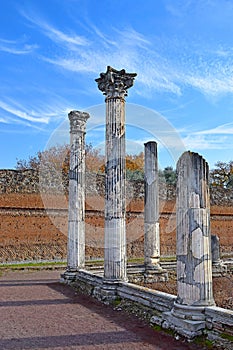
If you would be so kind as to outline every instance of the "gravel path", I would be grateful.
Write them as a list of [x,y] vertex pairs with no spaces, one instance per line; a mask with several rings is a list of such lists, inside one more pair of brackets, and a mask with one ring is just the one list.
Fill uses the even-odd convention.
[[133,316],[106,306],[91,298],[74,292],[70,287],[62,285],[58,282],[61,271],[38,271],[34,272],[25,271],[21,272],[6,272],[0,278],[0,350],[17,350],[26,349],[35,350],[86,349],[125,349],[136,350],[151,349],[164,350],[203,349],[196,345],[178,342],[170,336],[154,331],[147,325]]

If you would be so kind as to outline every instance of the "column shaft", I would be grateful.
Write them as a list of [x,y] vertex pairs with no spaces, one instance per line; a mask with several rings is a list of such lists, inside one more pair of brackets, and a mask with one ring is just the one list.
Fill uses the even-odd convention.
[[105,278],[110,279],[126,279],[126,243],[125,220],[125,135],[125,115],[124,100],[120,98],[106,99],[106,165],[105,198]]
[[67,264],[68,270],[75,270],[78,268],[84,267],[85,263],[85,134],[86,122],[89,117],[88,113],[77,111],[73,111],[69,113],[70,127],[70,160],[69,183],[69,197],[68,230],[68,241]]
[[159,199],[158,176],[158,170],[157,147],[157,142],[147,142],[145,145],[145,193],[144,197],[145,201],[144,206],[144,252],[145,266],[149,268],[158,267],[160,258],[160,246],[159,223]]
[[196,153],[189,152],[185,152],[178,161],[177,168],[178,179],[177,184],[177,273],[178,293],[177,304],[192,306],[214,305],[212,286],[212,272],[211,249],[210,222],[210,206],[208,180],[208,165],[204,159]]

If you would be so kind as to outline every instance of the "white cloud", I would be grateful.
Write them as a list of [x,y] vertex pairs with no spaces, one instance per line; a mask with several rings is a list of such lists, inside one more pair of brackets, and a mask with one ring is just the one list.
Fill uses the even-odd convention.
[[[103,61],[118,69],[124,68],[130,72],[138,72],[134,92],[139,95],[151,97],[152,91],[167,92],[179,96],[186,87],[195,88],[205,95],[216,96],[220,94],[233,93],[233,61],[231,53],[233,48],[216,43],[208,48],[208,43],[193,39],[187,39],[179,37],[163,37],[162,39],[151,36],[145,36],[131,27],[125,29],[108,26],[107,30],[101,29],[94,24],[89,22],[81,36],[77,33],[81,28],[61,30],[35,15],[23,13],[23,16],[55,44],[60,48],[53,54],[41,56],[43,60],[55,66],[61,67],[65,70],[80,73],[98,73],[103,70]],[[184,5],[181,1],[176,7],[171,1],[166,7],[169,12],[178,17],[183,13],[191,13],[193,5],[199,12],[200,8],[192,1],[188,1]],[[208,6],[203,2],[203,7]]]
[[232,134],[233,136],[233,122],[229,123],[228,123],[215,127],[215,128],[199,131],[194,134],[203,135],[225,134],[229,135]]
[[38,45],[33,44],[29,45],[31,44],[22,43],[22,40],[16,40],[18,41],[12,40],[7,40],[0,38],[0,51],[18,55],[23,55],[28,54],[34,51],[38,48]]
[[0,117],[0,123],[8,124],[8,120],[6,118]]
[[10,114],[22,119],[33,122],[48,123],[48,117],[35,117],[35,113],[33,112],[29,113],[22,110],[20,110],[11,105],[8,104],[2,101],[0,101],[0,108],[9,113],[11,113]]
[[7,115],[2,118],[7,123],[27,123],[27,125],[31,125],[31,123],[48,124],[51,120],[58,119],[63,119],[65,115],[67,115],[65,109],[55,103],[54,106],[51,104],[42,106],[44,108],[32,109],[26,108],[17,102],[17,100],[12,100],[8,99],[8,103],[0,99],[0,110],[2,110],[2,114]]
[[45,35],[50,38],[53,42],[62,44],[63,45],[70,46],[73,50],[77,46],[85,46],[90,44],[89,40],[83,36],[78,35],[74,33],[71,31],[66,33],[54,27],[45,21],[34,15],[32,16],[21,10],[21,14],[30,22],[34,25],[38,27],[43,33]]
[[220,150],[229,149],[230,145],[233,145],[233,140],[229,141],[227,137],[208,137],[207,135],[203,135],[191,134],[183,138],[183,141],[187,149],[195,151],[196,150],[200,151],[207,150]]

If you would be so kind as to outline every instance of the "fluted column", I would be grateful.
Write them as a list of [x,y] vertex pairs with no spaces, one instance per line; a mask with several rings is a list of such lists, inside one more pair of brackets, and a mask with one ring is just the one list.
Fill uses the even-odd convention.
[[86,122],[89,117],[88,113],[77,111],[71,111],[68,116],[70,121],[70,160],[69,183],[69,203],[68,226],[68,250],[67,269],[70,271],[75,270],[78,268],[84,267],[85,263],[85,189],[85,138]]
[[208,179],[209,179],[209,170],[207,162],[197,153],[189,152],[185,152],[180,158],[177,165],[177,172],[178,176],[177,187],[177,275],[178,291],[177,304],[183,306],[201,306],[214,305],[212,285],[212,270],[211,247],[210,222],[210,205]]
[[105,245],[104,268],[104,277],[108,280],[126,280],[127,276],[126,271],[126,231],[125,216],[126,212],[125,195],[125,101],[124,97],[127,96],[127,91],[133,84],[135,73],[126,73],[125,70],[117,71],[108,65],[106,73],[101,73],[100,78],[96,79],[99,88],[106,97],[106,138],[105,161]]
[[144,170],[145,176],[145,184],[144,207],[144,255],[145,265],[146,269],[160,268],[159,262],[160,260],[160,246],[159,223],[159,198],[158,175],[158,168],[157,147],[157,143],[152,141],[151,141],[144,144],[145,162]]

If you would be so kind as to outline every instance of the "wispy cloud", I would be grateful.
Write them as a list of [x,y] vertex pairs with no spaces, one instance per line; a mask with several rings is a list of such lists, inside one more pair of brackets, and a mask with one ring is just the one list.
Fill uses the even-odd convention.
[[56,103],[53,104],[43,105],[43,108],[37,107],[39,108],[32,108],[31,110],[29,106],[25,107],[18,103],[17,100],[8,99],[7,102],[0,100],[0,110],[2,115],[0,119],[0,122],[7,123],[12,123],[32,125],[46,125],[50,122],[56,120],[62,120],[67,114],[66,107],[60,106]]
[[198,135],[216,135],[214,134],[220,135],[222,134],[233,135],[233,122],[229,123],[227,123],[210,129],[199,131],[194,134]]
[[30,15],[25,12],[21,10],[21,13],[27,20],[38,28],[39,28],[41,32],[53,41],[53,42],[71,47],[74,50],[76,46],[84,46],[89,45],[89,40],[83,36],[79,35],[78,35],[72,31],[71,30],[66,33],[54,27],[45,21],[34,15]]
[[228,149],[233,146],[233,140],[228,140],[230,139],[225,136],[219,137],[208,137],[207,135],[203,135],[191,134],[183,138],[183,141],[187,149],[194,150],[194,151],[213,150],[221,150]]
[[182,139],[186,147],[187,148],[193,150],[229,150],[233,148],[233,122],[220,125],[214,128],[188,133],[183,130],[182,134],[184,135]]
[[6,118],[0,117],[0,123],[8,124],[8,120]]
[[[33,12],[28,13],[21,11],[21,13],[31,26],[57,46],[57,50],[41,50],[39,58],[55,67],[59,67],[66,71],[88,74],[92,73],[97,75],[105,68],[105,64],[109,64],[118,69],[124,68],[128,71],[138,73],[134,88],[132,93],[151,98],[155,91],[161,93],[169,93],[180,97],[187,88],[193,88],[207,96],[218,96],[222,94],[233,93],[233,68],[232,48],[217,43],[209,49],[207,44],[192,39],[188,40],[182,37],[172,38],[164,37],[160,39],[153,36],[145,36],[131,26],[127,28],[115,28],[110,26],[106,29],[100,28],[92,22],[81,28],[68,27],[64,30],[53,25]],[[170,1],[167,6],[167,10],[178,18],[184,13],[190,12],[194,2],[189,0],[184,6],[176,6]],[[5,45],[10,50],[20,53],[26,53],[36,48],[36,46],[25,46],[20,50],[13,41],[6,42],[0,41],[0,48]],[[37,122],[37,116],[30,113],[20,116],[24,119],[28,117]]]
[[34,44],[31,44],[23,43],[22,40],[16,40],[18,41],[12,40],[8,40],[0,38],[0,51],[9,53],[17,55],[23,55],[28,54],[34,51],[38,48],[38,45]]
[[39,116],[33,111],[30,112],[32,113],[25,112],[22,108],[21,110],[16,107],[13,105],[8,104],[2,101],[0,101],[0,108],[11,115],[18,117],[18,118],[32,122],[46,123],[47,124],[49,120],[49,118],[44,116]]
[[[39,29],[43,28],[44,34],[48,37],[56,44],[58,44],[61,50],[59,54],[55,56],[43,56],[43,59],[51,64],[56,65],[70,71],[77,72],[89,72],[96,73],[102,70],[103,62],[107,62],[119,69],[123,67],[128,70],[138,72],[137,81],[139,88],[135,87],[137,93],[145,96],[149,93],[154,90],[161,92],[166,91],[177,95],[181,95],[183,90],[187,87],[195,88],[205,95],[215,96],[219,94],[233,93],[233,75],[232,68],[233,64],[231,55],[226,54],[230,49],[220,47],[211,52],[204,50],[201,44],[182,42],[176,45],[172,42],[165,39],[163,44],[154,41],[143,35],[132,28],[121,31],[115,28],[112,29],[111,38],[93,25],[92,33],[88,39],[83,36],[65,33],[49,24],[35,20],[34,23],[39,25]],[[69,45],[70,51],[64,50]],[[143,90],[139,87],[143,85]]]

